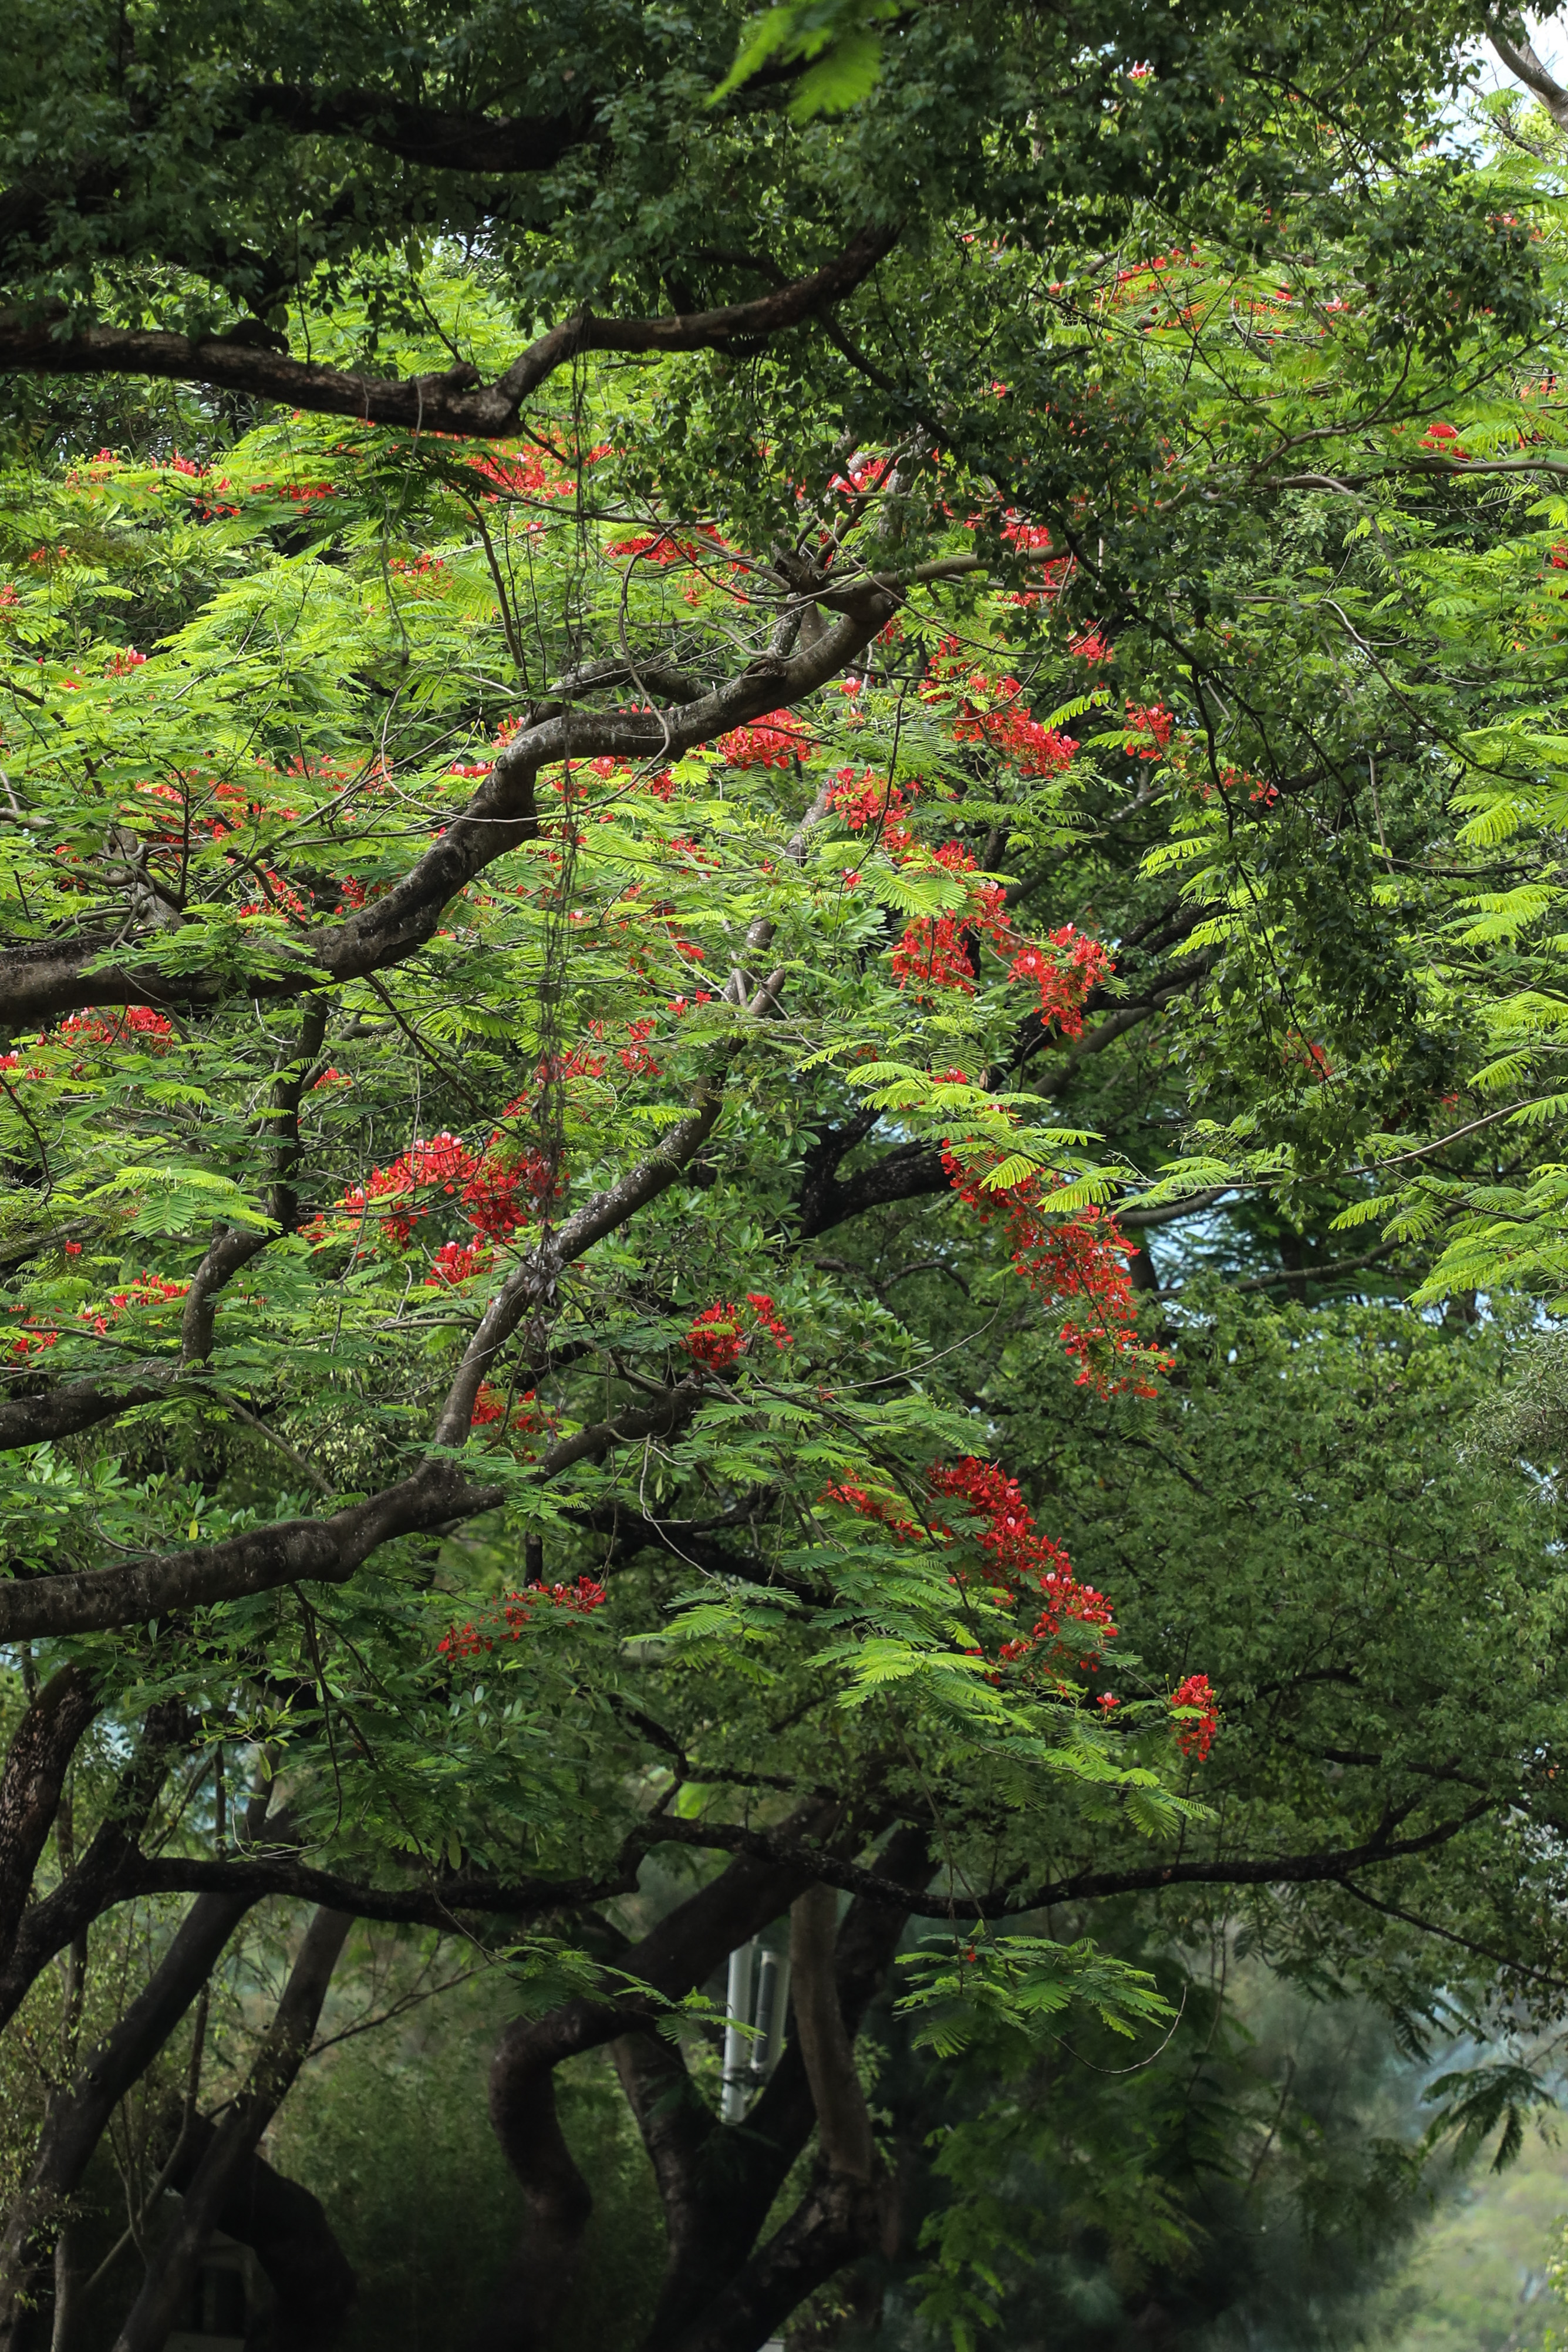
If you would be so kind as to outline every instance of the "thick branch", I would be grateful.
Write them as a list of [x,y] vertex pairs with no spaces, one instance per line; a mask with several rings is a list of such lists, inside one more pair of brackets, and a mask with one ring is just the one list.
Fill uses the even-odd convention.
[[84,1666],[70,1664],[59,1669],[31,1701],[12,1740],[0,1778],[0,1969],[10,1961],[37,1865],[58,1809],[64,1778],[77,1746],[100,1706],[95,1676]]
[[150,1709],[140,1740],[120,1775],[111,1801],[88,1849],[51,1894],[26,1906],[8,1959],[0,1969],[0,2027],[8,2021],[46,1964],[120,1898],[119,1877],[128,1864],[141,1860],[136,1845],[170,1768],[171,1759],[184,1732],[184,1712],[177,1701],[163,1701]]
[[453,1462],[428,1462],[408,1478],[371,1498],[320,1520],[290,1520],[180,1553],[149,1556],[114,1568],[57,1575],[0,1585],[0,1643],[101,1630],[271,1590],[297,1581],[343,1582],[380,1544],[492,1507],[502,1499],[501,1489],[475,1486]]
[[1516,44],[1503,29],[1499,18],[1488,17],[1485,26],[1492,47],[1505,67],[1541,100],[1559,128],[1568,130],[1568,93],[1554,79],[1527,37]]
[[195,1902],[149,1981],[109,2033],[90,2053],[72,2082],[51,2101],[26,2183],[14,2202],[0,2238],[0,2345],[15,2324],[16,2302],[33,2282],[53,2221],[79,2187],[114,2109],[161,2051],[208,1979],[230,1937],[254,1898],[226,1894],[204,1895]]
[[602,319],[585,310],[537,339],[494,385],[485,385],[472,363],[413,379],[378,379],[294,359],[256,343],[223,338],[196,339],[161,331],[90,326],[62,336],[55,322],[0,318],[0,370],[24,373],[96,375],[111,373],[199,383],[308,411],[349,416],[363,423],[491,439],[515,432],[521,405],[556,370],[581,354],[600,351],[662,357],[706,350],[747,352],[806,321],[854,289],[897,243],[898,228],[862,229],[835,260],[808,276],[747,302],[687,314],[632,320]]
[[[277,2297],[270,2340],[288,2352],[323,2352],[338,2339],[357,2296],[357,2279],[318,2198],[302,2185],[277,2172],[257,2153],[234,2171],[225,2197],[216,2207],[214,2226],[231,2239],[253,2248]],[[198,2116],[183,2134],[169,2184],[183,2196],[193,2188],[212,2155],[219,2126]]]
[[[661,2014],[657,1999],[679,2000],[703,1982],[731,1949],[770,1924],[810,1880],[810,1868],[758,1860],[743,1855],[665,1917],[621,1959],[621,1966],[656,1997],[632,1990],[615,2000],[571,2000],[541,2018],[518,2020],[503,2035],[491,2071],[491,2113],[501,2145],[529,2200],[531,2225],[475,2340],[475,2352],[538,2352],[542,2344],[535,2302],[551,2261],[570,2262],[587,2218],[586,2187],[559,2137],[551,2083],[555,2067],[570,2055],[613,2041],[628,2030],[643,2030]],[[786,1829],[792,1846],[831,1833],[840,1809],[815,1801],[792,1816]]]
[[[564,711],[528,727],[504,749],[470,802],[394,887],[346,920],[321,925],[301,934],[298,954],[265,972],[236,977],[222,965],[173,977],[134,959],[114,967],[91,969],[101,942],[14,950],[0,958],[0,1024],[15,1027],[90,1004],[178,1003],[196,1006],[221,1002],[239,989],[259,1000],[295,997],[330,981],[361,979],[405,959],[434,934],[444,908],[493,862],[538,835],[535,779],[547,765],[611,756],[634,761],[674,759],[727,731],[801,700],[849,667],[904,601],[901,581],[862,575],[841,597],[850,609],[810,645],[788,656],[761,654],[737,676],[686,704],[660,711]],[[978,566],[964,557],[942,568],[954,576]]]
[[834,1888],[820,1881],[797,1898],[791,1913],[791,1986],[797,2032],[817,2119],[821,2150],[830,2173],[863,2185],[873,2178],[874,2153],[870,2116],[854,2064],[853,2047],[840,2008],[833,1967],[838,1903]]

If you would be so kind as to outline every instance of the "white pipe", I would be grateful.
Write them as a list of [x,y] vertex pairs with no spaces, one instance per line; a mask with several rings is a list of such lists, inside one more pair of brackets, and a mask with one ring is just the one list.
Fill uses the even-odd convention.
[[756,2084],[770,2076],[781,2046],[788,1994],[789,1956],[765,1949],[760,1956],[755,2021],[757,2034],[749,2053],[750,2073]]
[[749,2039],[746,2030],[750,2021],[752,1979],[756,1947],[754,1939],[733,1951],[729,1958],[720,2111],[721,2120],[727,2124],[741,2120],[747,2104]]

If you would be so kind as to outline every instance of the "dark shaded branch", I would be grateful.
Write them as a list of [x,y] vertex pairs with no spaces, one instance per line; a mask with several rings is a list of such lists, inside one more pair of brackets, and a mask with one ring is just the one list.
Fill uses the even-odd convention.
[[11,1742],[0,1777],[0,1969],[11,1961],[25,1907],[30,1896],[35,1872],[58,1809],[64,1778],[77,1746],[100,1706],[96,1677],[83,1665],[68,1664],[59,1669],[32,1699]]
[[40,1396],[12,1400],[0,1404],[0,1450],[58,1441],[137,1407],[167,1398],[183,1368],[172,1360],[152,1360],[57,1389]]
[[549,171],[568,151],[593,136],[591,120],[584,110],[575,109],[549,116],[509,116],[454,110],[415,104],[387,93],[358,88],[326,93],[303,85],[263,83],[229,100],[225,110],[233,121],[266,128],[276,127],[297,136],[358,138],[423,168],[486,175],[510,175]]
[[71,2082],[51,2100],[26,2183],[11,2206],[0,2241],[0,2345],[15,2328],[17,2301],[35,2286],[51,2228],[79,2187],[115,2107],[164,2046],[208,1978],[253,1896],[228,1894],[204,1895],[193,1905],[148,1982],[108,2035],[93,2049]]
[[304,362],[250,341],[220,338],[195,339],[162,331],[91,326],[61,334],[58,321],[0,318],[0,371],[67,375],[129,374],[190,382],[300,409],[422,432],[492,438],[514,433],[522,404],[560,366],[596,350],[660,357],[706,350],[749,352],[780,332],[803,324],[858,287],[898,241],[898,228],[862,229],[835,259],[811,274],[751,300],[706,311],[643,320],[601,319],[586,309],[552,329],[523,352],[496,384],[485,385],[470,362],[413,379],[377,379]]
[[[318,2198],[301,2184],[276,2171],[262,2155],[253,2153],[233,2174],[215,2211],[214,2227],[229,2238],[253,2248],[277,2297],[270,2340],[287,2352],[324,2352],[338,2340],[357,2297],[357,2278]],[[219,2126],[198,2116],[184,2131],[171,2172],[171,2185],[183,2195],[194,2187],[204,2166],[212,2161]]]
[[870,2183],[875,2167],[871,2121],[854,2064],[853,2045],[840,2008],[833,1962],[837,1923],[837,1897],[833,1887],[821,1881],[798,1896],[791,1911],[791,1989],[797,2034],[817,2121],[820,2147],[830,2174],[861,2184]]
[[380,1544],[492,1507],[503,1498],[500,1488],[475,1486],[451,1461],[435,1461],[371,1499],[319,1520],[290,1520],[180,1553],[151,1556],[114,1568],[74,1572],[0,1586],[0,1643],[101,1630],[304,1581],[345,1582]]
[[[1106,1899],[1129,1893],[1197,1885],[1233,1885],[1336,1882],[1354,1873],[1439,1848],[1487,1813],[1498,1811],[1500,1801],[1491,1796],[1480,1798],[1463,1811],[1409,1839],[1376,1836],[1355,1847],[1301,1854],[1222,1858],[1146,1864],[1118,1871],[1080,1873],[1021,1894],[1007,1890],[983,1896],[965,1895],[958,1906],[965,1916],[988,1919],[1014,1916],[1068,1902]],[[925,1916],[949,1917],[956,1900],[944,1890],[913,1895],[908,1886],[830,1853],[817,1859],[814,1874],[828,1885]],[[708,1822],[661,1821],[661,1836],[669,1842],[758,1855],[783,1863],[793,1851],[788,1832]]]
[[200,2158],[185,2189],[181,2220],[152,2256],[141,2289],[117,2337],[113,2352],[162,2352],[204,2246],[248,2169],[259,2140],[294,2080],[307,2054],[334,1969],[353,1922],[346,1915],[319,1909],[311,1920],[272,2023],[261,2043],[243,2092],[232,2102]]
[[141,1862],[137,1844],[185,1731],[185,1714],[177,1701],[166,1701],[150,1708],[142,1732],[92,1841],[57,1887],[24,1909],[8,1960],[0,1969],[0,2027],[7,2022],[42,1969],[120,1897],[120,1876],[128,1865]]
[[[686,1899],[620,1958],[619,1966],[653,1993],[632,1989],[616,2000],[569,2001],[542,2018],[517,2020],[502,2037],[491,2071],[491,2115],[502,2147],[528,2201],[529,2225],[474,2341],[474,2352],[541,2352],[546,2342],[537,2297],[545,2296],[543,2326],[548,2327],[554,2263],[570,2266],[588,2217],[587,2189],[561,2140],[554,2106],[553,2071],[565,2058],[652,2025],[663,2012],[660,2001],[677,2000],[703,1983],[729,1951],[775,1919],[810,1879],[810,1867],[741,1855],[714,1880]],[[814,1801],[789,1817],[786,1841],[794,1852],[810,1851],[804,1842],[831,1834],[842,1809]]]
[[649,1436],[670,1436],[679,1432],[699,1409],[706,1392],[702,1379],[690,1375],[670,1388],[664,1398],[647,1407],[626,1410],[601,1423],[591,1424],[556,1442],[543,1456],[543,1475],[553,1475],[581,1459],[596,1459],[617,1444],[638,1442]]

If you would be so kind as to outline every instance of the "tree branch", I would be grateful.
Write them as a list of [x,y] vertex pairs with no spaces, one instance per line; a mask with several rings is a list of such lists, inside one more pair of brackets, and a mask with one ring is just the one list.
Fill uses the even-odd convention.
[[[270,971],[236,975],[221,964],[173,977],[149,961],[94,968],[104,941],[11,950],[0,959],[0,1024],[14,1027],[92,1004],[148,1003],[214,1004],[241,992],[256,999],[283,1000],[319,988],[325,981],[358,980],[404,960],[434,935],[444,908],[497,859],[538,835],[535,780],[544,766],[608,756],[633,761],[673,760],[721,734],[803,699],[848,667],[904,602],[904,584],[898,575],[860,576],[842,593],[843,616],[810,645],[788,656],[763,652],[737,676],[684,705],[657,712],[565,710],[528,727],[506,746],[469,803],[397,884],[347,919],[313,927]],[[965,558],[957,568],[977,570],[977,560]]]
[[85,1665],[68,1664],[60,1668],[32,1699],[11,1742],[0,1777],[0,1969],[12,1959],[24,1909],[31,1892],[34,1874],[58,1808],[64,1777],[78,1743],[100,1706],[96,1677]]
[[874,2149],[869,2112],[854,2063],[853,2046],[841,2011],[833,1965],[837,1924],[836,1890],[821,1880],[798,1896],[791,1911],[791,1989],[797,2032],[818,2126],[820,2147],[830,2174],[863,2185],[872,2180],[874,2166]]
[[96,375],[111,373],[197,383],[300,409],[423,432],[494,439],[515,432],[521,405],[556,370],[583,353],[599,351],[663,357],[706,350],[747,352],[811,319],[858,287],[896,243],[901,230],[894,226],[861,229],[836,258],[822,268],[753,300],[704,311],[640,320],[601,319],[586,309],[538,338],[494,385],[485,385],[471,362],[413,379],[377,379],[305,362],[250,341],[221,337],[196,339],[162,331],[94,325],[61,333],[61,320],[0,317],[0,370],[21,373]]
[[1560,129],[1568,130],[1568,92],[1558,83],[1535,51],[1528,37],[1516,44],[1505,32],[1499,18],[1490,16],[1485,22],[1490,43],[1504,66],[1540,100]]

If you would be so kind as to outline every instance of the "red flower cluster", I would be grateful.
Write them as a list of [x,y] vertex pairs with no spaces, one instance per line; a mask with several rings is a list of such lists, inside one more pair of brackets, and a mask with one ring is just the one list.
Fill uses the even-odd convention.
[[[1076,1037],[1082,1032],[1082,1009],[1092,989],[1114,971],[1113,961],[1103,946],[1068,924],[1050,934],[1045,943],[1031,942],[1013,961],[1009,970],[1013,979],[1033,981],[1038,990],[1040,1017],[1044,1026],[1056,1025],[1064,1036]],[[1046,947],[1056,951],[1048,956]]]
[[899,861],[914,845],[915,836],[903,821],[909,803],[916,797],[918,787],[912,783],[905,788],[879,777],[870,769],[857,774],[852,767],[841,770],[830,797],[829,805],[849,830],[858,834],[870,827],[875,832],[876,844],[891,860]]
[[[512,1146],[497,1131],[484,1155],[472,1152],[459,1137],[444,1131],[428,1141],[415,1141],[387,1168],[373,1170],[367,1184],[351,1189],[337,1203],[340,1212],[353,1213],[381,1203],[401,1203],[378,1219],[384,1236],[400,1245],[407,1245],[419,1223],[437,1206],[436,1193],[458,1199],[476,1234],[489,1242],[505,1239],[558,1196],[559,1174],[541,1152]],[[444,1245],[430,1279],[461,1280],[479,1264],[471,1251],[461,1273],[455,1269],[465,1255],[455,1243]]]
[[788,768],[794,760],[807,758],[815,747],[815,740],[800,721],[786,710],[773,712],[752,726],[738,728],[720,737],[719,747],[729,766],[744,769],[757,766]]
[[536,1608],[542,1603],[574,1615],[588,1616],[604,1604],[608,1597],[603,1586],[584,1574],[571,1583],[549,1586],[539,1582],[505,1595],[487,1620],[449,1630],[437,1645],[438,1654],[453,1659],[471,1657],[494,1651],[496,1639],[519,1640]]
[[659,1076],[663,1067],[648,1049],[645,1042],[655,1027],[655,1022],[651,1016],[632,1021],[628,1026],[628,1045],[617,1049],[618,1058],[628,1072],[636,1075]]
[[[997,954],[1009,958],[1009,977],[1036,984],[1040,1021],[1071,1037],[1081,1034],[1082,1009],[1092,989],[1115,969],[1105,948],[1068,923],[1042,940],[1025,941],[1010,923],[1001,886],[977,882],[966,909],[935,918],[920,917],[907,927],[892,952],[892,969],[898,985],[925,999],[946,988],[973,993],[977,982],[977,949],[983,937]],[[955,872],[974,872],[977,861],[960,844],[948,844],[936,853],[936,862]]]
[[[907,927],[892,952],[892,969],[896,983],[920,998],[929,998],[938,991],[950,988],[972,994],[977,982],[976,931],[988,934],[994,942],[1010,940],[1002,889],[998,885],[975,885],[966,909],[936,917],[919,917]],[[974,872],[977,860],[960,844],[949,843],[936,853],[935,862],[952,872]]]
[[695,562],[700,551],[694,543],[678,540],[667,533],[637,536],[608,545],[604,551],[610,559],[638,558],[662,566]]
[[715,1371],[730,1370],[747,1350],[754,1332],[767,1330],[780,1352],[793,1345],[793,1339],[776,1314],[772,1297],[766,1294],[747,1294],[747,1305],[752,1311],[749,1317],[732,1302],[720,1300],[699,1313],[680,1345],[701,1366]]
[[1131,754],[1145,761],[1156,761],[1163,757],[1167,747],[1174,724],[1174,715],[1162,705],[1145,706],[1128,700],[1125,707],[1126,729],[1125,749]]
[[568,474],[547,472],[543,453],[527,446],[515,455],[471,457],[465,461],[469,469],[496,485],[495,497],[503,494],[522,498],[562,498],[575,495],[576,483]]
[[117,1044],[131,1039],[154,1050],[172,1034],[170,1020],[142,1004],[117,1009],[107,1016],[91,1007],[82,1013],[70,1015],[60,1024],[59,1034],[95,1044]]
[[[489,1426],[507,1418],[506,1398],[487,1385],[483,1385],[478,1393],[471,1418],[471,1427]],[[536,1404],[536,1391],[530,1389],[517,1403],[508,1424],[513,1430],[527,1433],[535,1433],[545,1425]]]
[[494,1262],[493,1252],[477,1243],[469,1245],[448,1241],[439,1249],[424,1279],[424,1286],[454,1286],[465,1281],[477,1273],[488,1271]]
[[952,730],[955,740],[983,742],[1018,766],[1025,777],[1040,777],[1064,771],[1078,749],[1075,740],[1038,722],[1028,709],[1021,683],[1010,675],[994,678],[977,667],[959,677],[964,656],[956,640],[946,640],[931,668],[922,698],[939,702],[956,693],[959,708]]
[[1183,1754],[1200,1763],[1206,1759],[1218,1727],[1218,1715],[1216,1696],[1207,1675],[1199,1674],[1186,1676],[1172,1695],[1168,1704],[1173,1709],[1189,1707],[1202,1710],[1198,1717],[1179,1721],[1176,1729],[1177,1745]]
[[[996,1660],[999,1671],[1039,1651],[1036,1663],[1056,1678],[1071,1664],[1092,1672],[1099,1645],[1117,1635],[1111,1605],[1103,1594],[1077,1579],[1065,1550],[1040,1530],[1016,1481],[996,1465],[968,1456],[954,1465],[932,1464],[925,1475],[931,1493],[957,1499],[979,1526],[971,1532],[982,1553],[981,1574],[998,1600],[1013,1608],[1024,1595],[1037,1596],[1041,1604],[1031,1626],[1001,1644]],[[847,1482],[830,1489],[828,1496],[883,1525],[903,1540],[931,1540],[949,1549],[959,1541],[953,1529],[939,1520],[925,1529],[885,1499]]]
[[1052,1299],[1083,1298],[1092,1311],[1083,1321],[1065,1320],[1061,1332],[1068,1355],[1079,1365],[1075,1384],[1090,1386],[1102,1399],[1126,1392],[1147,1398],[1156,1393],[1149,1374],[1169,1369],[1170,1359],[1140,1345],[1134,1296],[1125,1261],[1131,1253],[1111,1213],[1091,1207],[1052,1223],[1040,1212],[1041,1177],[1032,1174],[1015,1186],[986,1190],[981,1168],[967,1168],[946,1149],[943,1162],[955,1192],[985,1223],[1003,1219],[1007,1248],[1017,1271],[1033,1290]]

